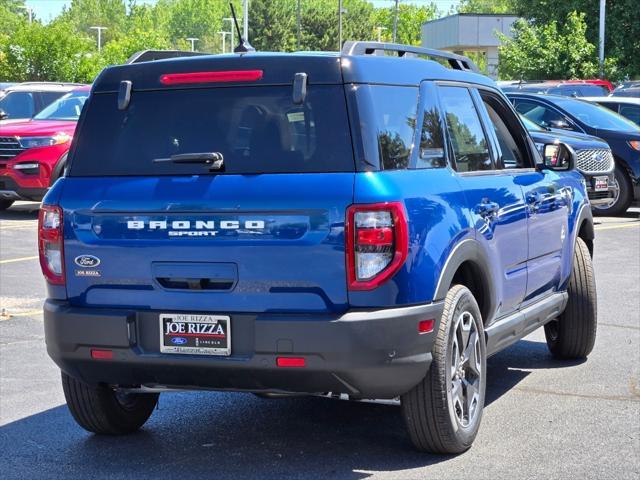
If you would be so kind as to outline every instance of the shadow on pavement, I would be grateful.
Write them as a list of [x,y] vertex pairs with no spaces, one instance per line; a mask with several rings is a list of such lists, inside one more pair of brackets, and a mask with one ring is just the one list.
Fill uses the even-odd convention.
[[[64,405],[31,416],[0,427],[0,448],[3,458],[3,478],[178,478],[319,478],[362,479],[370,476],[369,471],[400,471],[448,461],[452,457],[421,454],[414,451],[405,432],[399,408],[393,406],[329,400],[320,398],[304,397],[264,400],[249,394],[198,392],[162,394],[159,407],[142,431],[125,437],[96,436],[86,433],[75,424]],[[522,341],[489,360],[487,404],[494,402],[529,374],[525,369],[550,368],[568,365],[552,360],[543,343]]]
[[32,202],[21,202],[21,203],[12,205],[8,210],[0,210],[0,220],[37,220],[40,203]]

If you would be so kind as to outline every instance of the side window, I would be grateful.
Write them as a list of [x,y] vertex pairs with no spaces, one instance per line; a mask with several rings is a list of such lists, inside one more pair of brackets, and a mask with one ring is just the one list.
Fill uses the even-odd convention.
[[6,118],[31,118],[34,114],[34,108],[35,110],[33,95],[28,92],[19,92],[18,91],[9,93],[0,100],[0,109],[4,110],[8,117]]
[[515,117],[494,97],[482,95],[483,101],[497,138],[500,149],[500,158],[499,160],[504,168],[527,168],[531,166],[528,161],[525,148],[522,141],[522,136],[518,134],[516,129],[520,128],[514,123]]
[[373,122],[376,133],[380,163],[381,168],[385,170],[402,169],[408,168],[410,159],[416,122],[418,91],[417,87],[404,87],[376,85],[371,87],[371,93],[374,116]]
[[447,128],[452,145],[456,164],[456,169],[460,172],[491,170],[493,166],[488,148],[488,143],[485,136],[479,116],[469,91],[463,87],[446,87],[438,87],[442,108],[445,114]]
[[442,130],[442,120],[436,99],[432,94],[431,90],[427,92],[423,102],[423,107],[422,128],[420,132],[420,149],[418,153],[418,160],[416,164],[416,168],[441,168],[446,166],[447,162],[444,152],[444,133]]
[[623,116],[634,122],[640,126],[640,106],[632,105],[621,105],[619,113]]

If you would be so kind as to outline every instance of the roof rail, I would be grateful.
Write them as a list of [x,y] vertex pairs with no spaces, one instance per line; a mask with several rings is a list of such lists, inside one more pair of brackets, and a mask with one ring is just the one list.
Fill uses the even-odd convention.
[[478,73],[480,69],[468,57],[440,50],[426,48],[415,46],[391,43],[379,42],[357,41],[346,41],[340,54],[353,56],[358,55],[373,55],[377,52],[397,52],[398,57],[413,57],[420,55],[446,60],[452,69],[471,71]]
[[195,56],[210,55],[206,53],[189,51],[169,50],[143,50],[135,53],[128,58],[125,64],[130,64],[174,58]]
[[45,86],[43,85],[56,86],[82,86],[86,84],[72,82],[68,82],[34,81],[28,81],[26,82],[22,82],[14,83],[13,87],[14,86],[21,86],[38,85]]

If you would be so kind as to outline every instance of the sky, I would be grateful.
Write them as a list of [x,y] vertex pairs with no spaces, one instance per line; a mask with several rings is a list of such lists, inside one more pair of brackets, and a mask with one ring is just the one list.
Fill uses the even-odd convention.
[[[47,22],[54,18],[62,11],[63,7],[71,4],[71,0],[26,0],[26,6],[32,8],[35,16],[45,22]],[[453,6],[458,4],[460,0],[400,0],[404,3],[421,4],[426,4],[435,3],[438,7],[440,11],[447,12]],[[393,6],[395,0],[369,0],[377,7]],[[138,0],[139,3],[154,3],[158,0]]]

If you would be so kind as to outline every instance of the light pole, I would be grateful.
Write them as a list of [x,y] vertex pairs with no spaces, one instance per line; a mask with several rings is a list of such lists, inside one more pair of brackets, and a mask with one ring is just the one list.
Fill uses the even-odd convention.
[[342,25],[342,15],[348,13],[347,9],[343,8],[342,5],[342,0],[339,0],[338,4],[339,24],[339,39],[338,50],[340,51],[342,48],[342,35],[343,37],[342,30],[343,32]]
[[393,34],[393,43],[396,43],[397,35],[398,14],[399,6],[399,0],[395,0],[395,11],[394,15]]
[[299,51],[301,48],[301,0],[297,0],[297,50]]
[[386,30],[386,27],[378,26],[377,25],[376,29],[378,33],[377,36],[377,41],[380,42],[381,42],[381,34],[383,30]]
[[191,42],[191,50],[192,52],[195,51],[195,42],[199,40],[199,38],[193,37],[189,37],[185,39],[190,42]]
[[605,35],[605,0],[600,0],[599,19],[599,68],[600,78],[604,78],[604,57]]
[[249,41],[248,34],[248,14],[249,0],[243,0],[243,37],[244,41],[248,42]]
[[25,6],[20,6],[17,8],[23,9],[27,11],[29,20],[29,24],[33,23],[32,22],[33,16],[33,10],[31,7]]
[[233,18],[227,17],[229,18],[223,18],[223,21],[229,21],[230,23],[231,44],[231,49],[232,47],[232,50],[235,45],[234,36],[234,32],[235,26]]
[[226,36],[230,34],[229,32],[224,31],[220,31],[216,33],[218,33],[222,35],[222,53],[226,53]]
[[97,30],[98,34],[97,35],[97,40],[98,50],[100,53],[101,49],[101,34],[103,30],[107,30],[107,27],[97,26],[93,26],[89,28]]

